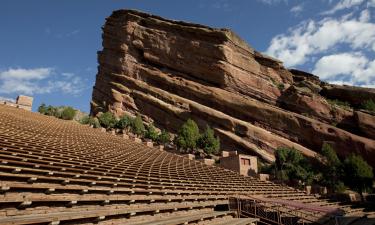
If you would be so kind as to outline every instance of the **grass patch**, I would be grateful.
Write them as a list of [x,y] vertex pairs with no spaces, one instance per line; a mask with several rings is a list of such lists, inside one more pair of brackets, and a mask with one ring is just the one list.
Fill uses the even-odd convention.
[[327,99],[327,102],[332,106],[336,106],[347,110],[351,110],[352,108],[350,104],[350,103],[343,101],[341,101],[337,99],[331,100],[332,99]]
[[370,112],[375,112],[375,102],[371,99],[365,101],[361,104],[361,108],[365,110],[372,111]]

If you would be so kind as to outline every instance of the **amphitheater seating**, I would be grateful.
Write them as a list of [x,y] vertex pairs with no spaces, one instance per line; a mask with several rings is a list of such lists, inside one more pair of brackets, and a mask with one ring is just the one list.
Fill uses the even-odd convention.
[[[229,196],[243,195],[285,199],[319,205],[327,204],[327,202],[305,194],[304,192],[251,177],[243,177],[231,171],[214,166],[208,166],[198,161],[189,159],[135,142],[131,140],[82,125],[72,121],[65,121],[1,105],[0,112],[0,224],[132,224],[140,225],[151,224],[235,224],[239,225],[252,224],[257,222],[250,218],[236,218],[236,212],[225,209]],[[313,215],[317,217],[324,217],[324,214]]]

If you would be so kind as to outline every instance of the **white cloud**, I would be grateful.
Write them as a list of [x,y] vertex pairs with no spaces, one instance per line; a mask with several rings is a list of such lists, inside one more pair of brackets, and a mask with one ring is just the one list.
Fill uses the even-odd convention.
[[47,77],[52,73],[53,69],[51,68],[46,68],[26,69],[21,69],[23,68],[13,69],[12,68],[6,71],[0,72],[0,79],[6,79],[25,80],[38,80],[43,79]]
[[259,2],[270,5],[279,4],[280,2],[284,2],[286,3],[289,1],[287,0],[258,0]]
[[304,8],[303,4],[298,4],[300,5],[297,5],[291,8],[290,11],[291,12],[295,14],[295,15],[299,15],[304,9]]
[[369,0],[367,4],[367,7],[375,7],[375,0]]
[[360,15],[359,20],[361,22],[366,22],[370,21],[371,17],[370,11],[366,9],[367,10],[363,10]]
[[346,53],[334,54],[322,57],[316,62],[314,70],[312,72],[319,75],[323,79],[328,81],[332,83],[341,84],[355,85],[360,86],[370,87],[375,85],[375,60],[371,61],[365,56],[358,52],[353,53]]
[[333,8],[329,10],[322,13],[324,15],[334,14],[336,12],[345,9],[351,8],[355,6],[357,6],[361,4],[367,0],[340,0]]
[[36,68],[32,69],[16,68],[10,68],[4,71],[0,71],[0,93],[7,94],[25,94],[29,95],[38,94],[42,94],[56,92],[61,92],[67,94],[79,94],[84,88],[81,78],[77,77],[73,77],[74,74],[70,73],[63,73],[59,77],[56,72],[53,68]]
[[64,72],[60,74],[67,78],[70,78],[74,76],[76,74],[72,73],[71,73]]
[[300,65],[306,62],[310,56],[317,54],[325,53],[328,50],[332,51],[341,44],[345,44],[356,51],[363,49],[371,49],[375,52],[375,24],[370,22],[370,14],[368,10],[364,10],[358,18],[354,18],[350,15],[343,16],[341,19],[337,18],[325,18],[319,21],[309,20],[301,23],[295,27],[289,30],[287,34],[278,35],[272,39],[266,53],[283,61],[287,67]]

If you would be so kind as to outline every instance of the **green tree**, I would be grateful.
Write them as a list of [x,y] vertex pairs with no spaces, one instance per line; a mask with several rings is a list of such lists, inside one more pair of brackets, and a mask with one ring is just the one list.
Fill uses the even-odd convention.
[[178,135],[176,139],[176,144],[179,148],[188,149],[195,149],[196,147],[197,141],[200,136],[199,129],[194,120],[188,119],[182,126],[178,132]]
[[47,112],[47,105],[46,107],[45,103],[42,103],[38,108],[38,112],[41,114],[45,115]]
[[171,135],[165,130],[161,130],[163,131],[159,134],[158,139],[158,143],[160,144],[164,144],[164,145],[168,143],[170,141],[171,137]]
[[145,138],[151,139],[153,141],[157,141],[159,136],[159,135],[155,128],[153,124],[149,124],[151,125],[147,126],[145,134]]
[[112,113],[108,111],[109,112],[102,113],[98,118],[100,125],[105,128],[110,129],[108,128],[113,128],[115,125],[117,121],[115,117]]
[[219,137],[215,137],[214,132],[215,131],[208,126],[207,125],[206,129],[203,134],[199,137],[198,142],[198,147],[203,149],[207,154],[216,154],[219,152],[220,146],[220,141]]
[[137,115],[132,124],[132,129],[133,133],[137,134],[137,135],[141,136],[145,134],[145,129],[142,119],[140,115]]
[[363,200],[363,192],[371,189],[373,181],[373,171],[371,167],[365,162],[361,156],[355,155],[351,155],[345,159],[344,164],[344,173],[345,171],[344,181],[347,186],[356,191],[359,192]]
[[62,110],[61,114],[61,118],[65,120],[73,120],[73,119],[76,114],[76,110],[71,107],[67,106],[69,107],[64,107]]
[[117,122],[115,126],[116,128],[121,129],[125,129],[129,127],[131,127],[132,123],[133,123],[133,119],[130,117],[126,115],[125,115],[121,117]]
[[324,162],[322,170],[322,174],[323,178],[322,183],[336,192],[338,192],[344,188],[341,179],[343,171],[342,170],[342,164],[335,151],[331,145],[327,143],[324,143],[322,147],[321,153],[324,158]]
[[311,167],[307,160],[303,155],[294,148],[281,147],[276,150],[275,156],[276,158],[274,169],[275,167],[275,174],[278,179],[284,182],[290,180],[288,181],[295,180],[299,180],[303,181],[307,183],[311,183],[313,178],[313,173],[308,171],[311,171]]

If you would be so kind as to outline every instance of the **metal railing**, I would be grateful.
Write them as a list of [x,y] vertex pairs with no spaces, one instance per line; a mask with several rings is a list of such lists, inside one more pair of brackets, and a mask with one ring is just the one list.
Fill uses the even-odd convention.
[[262,201],[258,199],[245,196],[237,196],[229,198],[229,209],[233,211],[237,211],[237,217],[255,217],[260,219],[263,224],[291,225],[303,225],[307,224],[311,225],[338,224],[335,221],[335,216],[318,214],[311,212],[310,213],[293,207],[289,207],[281,204]]

